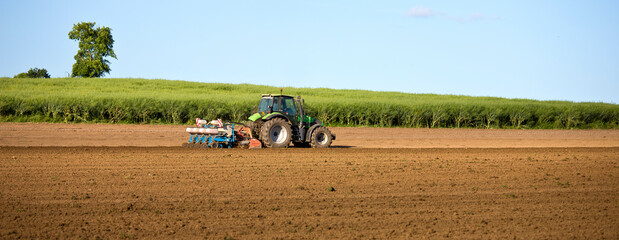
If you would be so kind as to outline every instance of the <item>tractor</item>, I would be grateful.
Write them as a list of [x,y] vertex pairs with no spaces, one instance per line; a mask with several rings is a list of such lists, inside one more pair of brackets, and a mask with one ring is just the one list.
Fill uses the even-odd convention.
[[296,147],[326,148],[330,146],[332,141],[336,139],[336,135],[330,132],[328,128],[324,127],[322,121],[306,115],[303,108],[304,101],[299,95],[297,98],[279,93],[279,95],[265,94],[261,95],[261,100],[258,106],[254,108],[253,114],[249,118],[249,122],[245,125],[249,127],[252,138],[258,139],[264,147],[271,148],[286,148],[292,143]]

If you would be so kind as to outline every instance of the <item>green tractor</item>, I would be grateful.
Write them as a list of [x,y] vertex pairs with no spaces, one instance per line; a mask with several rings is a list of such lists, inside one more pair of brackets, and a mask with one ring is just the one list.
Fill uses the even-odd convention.
[[269,148],[287,148],[291,142],[296,147],[328,148],[336,137],[328,128],[324,127],[321,121],[309,116],[305,115],[303,108],[304,100],[299,96],[295,99],[294,97],[286,95],[269,95],[261,95],[261,100],[259,106],[254,109],[254,114],[249,117],[249,121],[247,125],[250,129],[253,138],[259,139],[263,146]]

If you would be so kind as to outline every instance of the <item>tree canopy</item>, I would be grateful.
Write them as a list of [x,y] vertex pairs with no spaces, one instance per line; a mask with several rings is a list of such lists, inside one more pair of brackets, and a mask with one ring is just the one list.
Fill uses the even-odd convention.
[[50,78],[50,76],[45,68],[40,69],[36,68],[31,68],[26,72],[20,73],[14,76],[14,78]]
[[104,57],[111,57],[116,59],[116,55],[113,50],[113,45],[114,41],[109,27],[102,26],[95,29],[95,22],[81,22],[77,24],[74,24],[72,29],[68,34],[70,39],[79,41],[79,49],[77,53],[74,57],[76,61],[72,69],[72,77],[101,77],[105,74],[110,72],[110,62]]

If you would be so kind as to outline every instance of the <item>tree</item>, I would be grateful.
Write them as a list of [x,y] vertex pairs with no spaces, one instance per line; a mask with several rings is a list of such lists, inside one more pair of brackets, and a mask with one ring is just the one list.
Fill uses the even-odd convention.
[[47,71],[47,70],[43,68],[41,69],[35,68],[31,68],[26,72],[15,75],[14,78],[50,78],[50,76]]
[[116,55],[113,50],[113,40],[110,28],[103,26],[94,29],[95,22],[82,22],[73,25],[73,29],[68,34],[70,39],[79,41],[79,49],[74,58],[77,62],[73,65],[72,72],[72,77],[101,77],[106,73],[110,73],[109,61],[105,57],[111,57],[116,59]]

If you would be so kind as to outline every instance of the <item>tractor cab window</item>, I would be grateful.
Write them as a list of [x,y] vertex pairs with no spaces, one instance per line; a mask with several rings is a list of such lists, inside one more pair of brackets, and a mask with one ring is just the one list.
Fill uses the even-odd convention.
[[282,112],[283,112],[287,115],[292,116],[296,116],[297,114],[297,110],[295,106],[294,100],[291,98],[285,98],[283,102],[282,100]]
[[269,107],[271,104],[273,100],[273,98],[262,98],[260,103],[259,106],[259,112],[262,112],[266,113],[270,111]]

